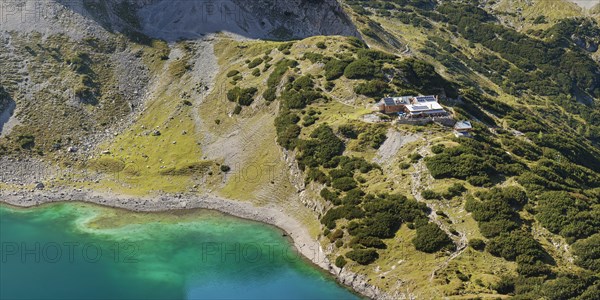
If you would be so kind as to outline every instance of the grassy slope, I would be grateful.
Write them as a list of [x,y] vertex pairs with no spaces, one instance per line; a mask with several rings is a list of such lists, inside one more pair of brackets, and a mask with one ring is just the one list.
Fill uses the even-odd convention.
[[[152,98],[133,126],[105,145],[99,146],[97,152],[109,150],[110,155],[102,155],[98,153],[97,157],[123,162],[126,169],[118,173],[116,178],[108,178],[100,184],[99,188],[111,188],[125,193],[142,194],[152,191],[163,191],[167,192],[186,191],[193,185],[194,179],[198,180],[204,172],[197,172],[191,178],[187,176],[165,176],[160,173],[170,169],[180,170],[204,162],[201,158],[201,150],[198,144],[200,137],[197,132],[192,115],[192,107],[183,103],[181,91],[191,90],[195,85],[188,75],[181,76],[179,70],[181,62],[190,60],[190,54],[181,45],[177,45],[173,51],[172,57],[157,74],[159,79],[155,84]],[[151,133],[155,130],[159,130],[161,136],[155,136]]]
[[[498,12],[511,13],[502,16],[501,18],[514,25],[514,27],[520,30],[535,29],[544,29],[550,27],[552,23],[563,18],[574,17],[580,16],[584,14],[584,10],[576,4],[572,2],[564,0],[537,0],[533,1],[513,0],[502,0],[491,6],[494,11]],[[543,24],[533,24],[533,20],[539,16],[544,16],[548,22]]]
[[[390,250],[385,252],[377,262],[365,267],[355,265],[352,269],[368,274],[374,284],[386,288],[392,287],[397,280],[409,279],[408,291],[414,291],[417,297],[434,298],[444,296],[463,298],[469,295],[483,297],[497,297],[490,288],[490,284],[498,280],[498,275],[515,272],[516,264],[492,256],[488,253],[476,251],[470,248],[451,262],[445,269],[441,270],[433,281],[429,282],[432,269],[440,263],[432,263],[437,259],[418,252],[410,251],[412,246],[402,242],[412,233],[404,227],[398,233],[395,241],[386,241]],[[436,66],[436,70],[449,78],[454,78],[453,74],[440,63],[431,57],[418,51],[423,48],[428,35],[434,35],[450,41],[467,55],[487,51],[479,47],[469,48],[468,42],[461,38],[455,38],[435,23],[433,29],[419,28],[402,23],[392,18],[384,18],[371,15],[370,19],[382,25],[385,30],[404,42],[412,50],[409,54],[425,60]],[[523,1],[514,1],[506,0],[494,5],[493,9],[500,11],[516,11],[517,7],[522,7],[521,15],[526,19],[522,21],[507,15],[501,18],[512,24],[519,30],[547,28],[560,18],[582,16],[582,10],[574,4],[569,2],[545,0],[534,1],[532,6],[525,5]],[[558,263],[559,269],[581,269],[573,265],[570,254],[559,246],[566,244],[563,238],[547,231],[530,215],[522,216],[533,224],[535,237]],[[454,198],[449,204],[434,200],[434,206],[448,215],[449,219],[455,220],[455,228],[460,231],[466,231],[469,239],[482,237],[479,232],[477,222],[464,210],[462,200]],[[532,105],[506,93],[482,75],[472,72],[459,73],[480,85],[498,93],[496,99],[515,107],[533,107]],[[431,189],[438,192],[445,191],[450,184],[461,181],[452,179],[434,180]],[[424,261],[412,268],[408,276],[405,268],[395,269],[406,262],[393,260],[399,257],[408,257],[408,261]],[[389,47],[370,37],[365,37],[368,43],[375,48],[390,51]],[[450,136],[440,135],[428,135],[428,140],[448,144],[444,141]],[[457,270],[472,277],[468,282],[461,282],[453,273]],[[549,23],[536,25],[530,22],[539,15],[544,15]],[[358,24],[367,24],[365,17],[350,13]],[[389,170],[399,178],[403,178],[403,171]],[[479,190],[463,181],[462,183],[472,192]],[[399,155],[406,155],[406,149],[411,149],[410,145],[399,151]],[[515,181],[509,180],[505,185],[518,185]],[[389,188],[389,184],[381,185],[377,188]],[[405,189],[409,185],[405,183],[399,187]],[[538,99],[542,104],[545,99]]]

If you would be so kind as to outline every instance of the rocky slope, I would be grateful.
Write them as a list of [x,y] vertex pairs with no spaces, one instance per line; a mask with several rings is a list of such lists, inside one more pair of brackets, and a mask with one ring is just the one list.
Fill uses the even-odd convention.
[[[335,0],[314,1],[310,0],[277,1],[273,0],[255,1],[231,0],[216,1],[156,0],[131,1],[125,0],[79,0],[75,1],[67,0],[37,1],[21,0],[12,2],[4,7],[6,19],[2,24],[5,30],[56,32],[69,32],[73,35],[89,34],[97,29],[98,24],[108,31],[119,31],[134,36],[139,33],[152,37],[172,41],[189,38],[198,38],[209,33],[226,32],[247,38],[259,38],[283,40],[318,35],[347,35],[358,36],[353,24]],[[72,30],[75,25],[83,25],[86,30]]]

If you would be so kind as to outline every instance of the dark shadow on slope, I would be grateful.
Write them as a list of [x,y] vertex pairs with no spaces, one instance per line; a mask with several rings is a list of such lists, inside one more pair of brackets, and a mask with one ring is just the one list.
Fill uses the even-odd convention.
[[87,18],[92,19],[108,31],[122,33],[135,42],[146,43],[155,38],[171,42],[188,39],[197,39],[211,33],[228,32],[251,39],[286,40],[300,39],[317,35],[327,35],[360,36],[352,22],[335,0],[266,0],[260,1],[238,0],[219,0],[213,1],[191,0],[118,1],[84,0],[78,4],[68,0],[56,0],[61,5]]
[[7,98],[9,99],[5,99],[5,103],[2,105],[0,105],[0,134],[3,132],[5,124],[9,121],[12,116],[13,115],[16,108],[16,102],[11,98]]

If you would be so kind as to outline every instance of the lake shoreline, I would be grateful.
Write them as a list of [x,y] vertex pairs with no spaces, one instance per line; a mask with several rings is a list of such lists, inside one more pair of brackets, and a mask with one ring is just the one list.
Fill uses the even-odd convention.
[[69,191],[61,189],[57,190],[39,190],[32,192],[20,192],[0,191],[0,203],[22,208],[29,208],[54,203],[77,202],[94,204],[107,207],[123,209],[136,212],[163,212],[192,209],[203,209],[216,211],[239,218],[260,222],[279,228],[290,238],[296,250],[311,263],[333,275],[339,283],[350,288],[361,295],[373,299],[398,299],[398,297],[393,297],[380,289],[368,283],[364,276],[337,267],[329,261],[319,242],[311,236],[307,229],[297,220],[284,212],[282,208],[272,205],[258,207],[248,202],[232,200],[212,195],[196,195],[180,194],[139,197],[133,196],[122,196],[106,193],[79,190]]

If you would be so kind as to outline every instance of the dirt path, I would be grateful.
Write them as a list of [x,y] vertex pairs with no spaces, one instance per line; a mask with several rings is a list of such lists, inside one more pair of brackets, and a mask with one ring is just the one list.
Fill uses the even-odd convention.
[[192,81],[199,82],[200,86],[198,91],[192,102],[194,108],[192,115],[195,125],[196,133],[200,133],[203,123],[199,113],[200,109],[200,105],[204,102],[205,98],[210,94],[215,86],[215,79],[219,69],[216,56],[215,57],[213,43],[214,37],[210,35],[196,42],[196,52],[194,55],[194,68],[192,72]]
[[[430,281],[434,280],[436,273],[447,267],[450,262],[451,261],[463,253],[467,246],[466,232],[458,232],[458,236],[452,234],[449,228],[445,223],[440,221],[434,205],[428,202],[421,196],[421,192],[429,188],[434,180],[429,173],[424,163],[424,159],[420,159],[419,161],[413,164],[415,170],[411,175],[412,184],[411,185],[411,192],[417,201],[425,203],[430,210],[430,212],[428,216],[430,221],[436,224],[450,236],[455,244],[456,248],[445,261],[433,270],[430,277]],[[426,145],[419,148],[417,152],[424,158],[432,154],[429,152],[430,144],[428,140]],[[451,219],[452,223],[455,222]]]

